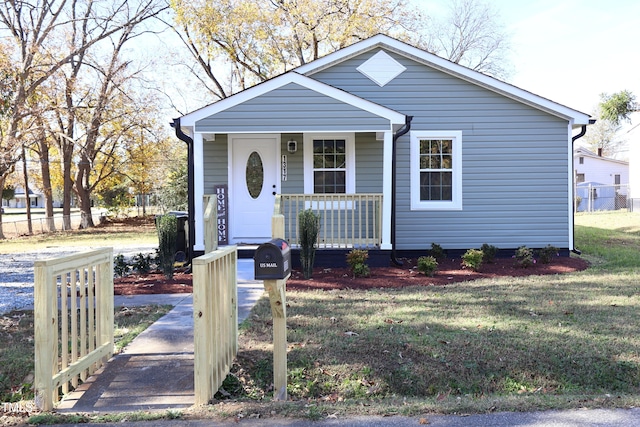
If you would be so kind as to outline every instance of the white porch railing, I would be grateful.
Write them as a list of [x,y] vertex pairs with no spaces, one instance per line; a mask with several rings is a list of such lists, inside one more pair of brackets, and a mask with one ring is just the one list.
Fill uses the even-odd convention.
[[320,218],[320,230],[318,241],[318,248],[375,248],[380,247],[382,240],[382,194],[284,194],[277,196],[274,213],[284,215],[284,237],[293,246],[297,246],[299,233],[298,214],[301,210],[312,209]]

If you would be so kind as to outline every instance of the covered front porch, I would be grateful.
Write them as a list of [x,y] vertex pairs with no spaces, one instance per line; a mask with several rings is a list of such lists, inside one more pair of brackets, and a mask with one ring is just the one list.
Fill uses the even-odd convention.
[[194,208],[194,252],[204,250],[205,244],[203,217],[206,204],[201,202],[206,194],[217,194],[220,188],[226,196],[225,244],[254,246],[272,238],[272,217],[274,213],[283,217],[283,236],[295,249],[298,245],[298,212],[311,208],[320,218],[320,234],[317,247],[323,250],[348,250],[356,248],[391,250],[392,185],[393,151],[395,137],[407,124],[408,117],[403,114],[292,72],[183,117],[177,125],[192,138],[194,170],[193,195],[196,202]]

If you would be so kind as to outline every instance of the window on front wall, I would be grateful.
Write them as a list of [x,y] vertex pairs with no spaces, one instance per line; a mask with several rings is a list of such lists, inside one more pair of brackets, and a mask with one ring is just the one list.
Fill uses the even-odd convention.
[[462,133],[458,131],[441,132],[425,131],[412,131],[411,136],[411,206],[413,210],[429,209],[458,210],[462,209],[461,161],[462,143]]
[[305,193],[326,194],[347,194],[355,192],[355,160],[354,156],[355,146],[353,134],[329,134],[325,135],[317,134],[305,134],[304,139],[305,185]]
[[313,167],[314,193],[321,194],[331,194],[336,193],[341,194],[346,193],[346,139],[313,139]]

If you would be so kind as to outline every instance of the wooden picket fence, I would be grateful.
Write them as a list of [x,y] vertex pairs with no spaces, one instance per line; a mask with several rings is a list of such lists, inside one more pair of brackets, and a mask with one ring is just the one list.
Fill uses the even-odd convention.
[[204,228],[205,246],[205,253],[212,252],[218,248],[217,221],[217,205],[215,196],[205,196]]
[[113,248],[104,248],[59,258],[34,262],[35,372],[36,404],[40,410],[50,411],[59,398],[59,393],[67,394],[71,388],[77,387],[80,381],[84,381],[105,363],[113,354],[114,345]]
[[194,370],[195,404],[206,404],[211,400],[222,384],[230,369],[237,352],[238,345],[237,340],[237,246],[228,246],[208,253],[193,260],[194,353]]

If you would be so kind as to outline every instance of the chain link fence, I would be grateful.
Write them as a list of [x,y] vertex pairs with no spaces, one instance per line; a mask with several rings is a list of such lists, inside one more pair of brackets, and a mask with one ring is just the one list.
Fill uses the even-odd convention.
[[628,199],[629,195],[629,185],[605,185],[589,182],[585,182],[576,184],[575,195],[575,208],[576,212],[591,212],[621,210],[629,210],[630,204]]
[[[66,216],[60,215],[52,217],[36,217],[31,219],[33,234],[42,234],[54,231],[63,231],[71,229],[78,229],[81,222],[81,214],[74,214]],[[29,234],[28,220],[8,221],[3,220],[1,225],[5,238],[10,238],[22,236]],[[101,213],[92,213],[94,224],[99,224]],[[69,218],[70,228],[65,226],[65,218]]]

